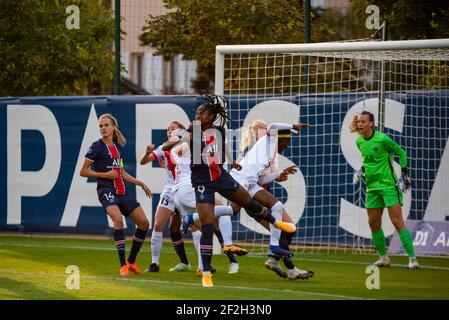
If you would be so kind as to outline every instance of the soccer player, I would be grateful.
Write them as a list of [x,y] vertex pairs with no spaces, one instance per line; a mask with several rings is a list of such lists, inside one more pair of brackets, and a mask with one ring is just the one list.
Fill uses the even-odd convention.
[[[288,232],[294,232],[297,228],[292,224],[277,220],[272,216],[270,211],[265,208],[259,203],[251,198],[247,191],[236,182],[223,167],[224,157],[231,158],[225,149],[225,130],[224,125],[228,119],[227,112],[227,102],[224,98],[216,96],[204,96],[206,102],[197,107],[194,123],[188,129],[189,134],[183,139],[190,142],[191,158],[191,181],[194,188],[197,205],[197,211],[202,223],[202,234],[200,244],[201,255],[204,269],[202,279],[202,287],[213,287],[211,272],[211,266],[213,246],[215,192],[219,193],[229,200],[245,208],[249,215],[265,220]],[[236,168],[240,167],[234,159],[231,165]],[[213,125],[218,119],[219,125]]]
[[[409,257],[408,269],[418,269],[419,265],[415,255],[411,233],[405,226],[402,215],[403,193],[410,189],[411,183],[407,173],[408,159],[405,151],[387,135],[374,129],[374,115],[368,111],[364,111],[354,118],[349,127],[351,132],[357,132],[359,136],[356,141],[357,146],[361,153],[362,157],[362,168],[354,173],[354,185],[365,176],[366,188],[366,205],[369,223],[372,233],[372,238],[378,254],[380,258],[373,264],[379,267],[389,267],[390,261],[387,252],[384,233],[381,226],[383,209],[387,208],[391,220],[400,237],[402,243]],[[402,174],[399,181],[393,169],[393,153],[399,155]]]
[[[192,187],[191,180],[190,157],[190,149],[187,142],[183,142],[171,150],[172,157],[176,160],[176,175],[175,184],[173,188],[173,199],[176,207],[183,215],[183,229],[185,233],[192,225],[195,221],[197,224],[192,231],[195,246],[199,256],[199,268],[196,274],[202,275],[203,268],[200,254],[196,244],[200,242],[197,235],[201,227],[198,214],[196,212],[196,201],[194,188]],[[223,248],[223,252],[227,255],[230,261],[229,274],[234,274],[239,272],[239,266],[234,254],[241,255],[247,255],[247,251],[232,244],[232,223],[230,219],[221,221],[222,218],[233,215],[232,207],[224,205],[216,198],[214,211],[215,217],[220,220],[218,227],[215,224],[215,232]]]
[[[275,180],[279,182],[286,181],[289,174],[293,174],[297,172],[297,166],[289,167],[283,170],[278,170],[277,165],[277,154],[283,152],[288,146],[291,140],[291,130],[299,131],[304,128],[308,128],[308,124],[299,124],[273,123],[268,126],[261,120],[257,120],[256,122],[250,125],[248,134],[256,138],[245,139],[243,148],[245,152],[239,163],[242,167],[242,171],[231,170],[231,174],[235,180],[239,182],[249,193],[251,197],[266,207],[271,209],[272,215],[277,219],[281,219],[285,221],[292,222],[291,218],[285,211],[283,204],[279,201],[268,191],[260,186],[271,182]],[[281,230],[274,228],[261,221],[261,224],[265,226],[270,232],[270,242],[269,259],[265,262],[265,266],[282,277],[287,277],[292,280],[297,279],[308,279],[315,274],[311,271],[301,270],[295,267],[291,259],[293,253],[289,251],[289,245],[293,237],[293,233],[282,233]],[[288,269],[288,272],[283,271],[279,264],[281,258]],[[234,212],[238,212],[241,208],[233,204]]]
[[[112,219],[113,223],[114,231],[113,235],[119,257],[120,265],[120,274],[123,276],[128,276],[130,271],[136,274],[141,274],[136,263],[136,257],[145,239],[146,233],[149,227],[149,223],[139,203],[137,202],[135,194],[128,191],[125,181],[135,185],[140,186],[148,197],[152,195],[150,189],[142,182],[136,179],[126,172],[123,166],[122,149],[126,142],[125,138],[118,128],[118,123],[115,117],[110,114],[102,114],[99,119],[99,126],[101,138],[92,144],[85,156],[85,160],[80,171],[81,176],[89,178],[95,178],[97,181],[97,191],[99,200],[108,216]],[[125,260],[125,235],[122,215],[130,218],[135,222],[137,227],[134,234],[131,250],[127,260]]]
[[[148,145],[145,153],[140,156],[140,164],[144,165],[155,160],[162,166],[166,168],[167,177],[164,188],[160,196],[160,200],[156,210],[154,226],[151,238],[151,249],[152,259],[151,264],[147,267],[146,272],[159,272],[160,259],[163,243],[163,229],[167,222],[170,221],[169,227],[172,243],[176,253],[180,259],[180,263],[168,271],[175,272],[185,271],[191,269],[186,253],[183,239],[180,231],[181,219],[180,215],[175,213],[175,209],[172,191],[176,175],[175,169],[176,165],[170,152],[162,150],[162,144],[154,150],[154,145]],[[167,140],[175,130],[185,130],[185,127],[177,121],[171,121],[167,128]]]

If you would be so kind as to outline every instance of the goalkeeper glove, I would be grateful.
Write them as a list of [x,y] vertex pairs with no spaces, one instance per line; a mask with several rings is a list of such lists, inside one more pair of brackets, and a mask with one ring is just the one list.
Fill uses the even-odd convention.
[[407,174],[402,174],[398,180],[397,185],[403,193],[404,193],[410,189],[411,187],[411,181]]
[[360,170],[355,171],[353,177],[353,185],[357,184],[363,177],[364,175],[363,169],[358,169]]

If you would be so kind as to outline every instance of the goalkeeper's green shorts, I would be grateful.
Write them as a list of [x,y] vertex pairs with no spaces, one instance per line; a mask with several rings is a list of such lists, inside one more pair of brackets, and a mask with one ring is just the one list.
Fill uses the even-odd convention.
[[380,208],[384,208],[392,206],[398,203],[403,207],[403,195],[398,187],[389,187],[384,189],[378,190],[371,190],[366,193],[366,208],[369,209]]

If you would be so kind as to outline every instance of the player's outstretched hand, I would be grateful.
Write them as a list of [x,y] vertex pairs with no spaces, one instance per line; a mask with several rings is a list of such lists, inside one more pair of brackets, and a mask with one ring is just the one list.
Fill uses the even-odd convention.
[[237,161],[233,160],[233,162],[231,166],[238,171],[239,171],[243,168],[242,167]]
[[298,171],[298,167],[295,165],[288,167],[284,169],[282,173],[287,175],[290,174],[294,174]]
[[281,175],[277,178],[274,180],[278,182],[283,182],[288,180],[288,174],[281,173]]
[[305,124],[297,123],[293,125],[293,129],[298,130],[296,131],[300,131],[301,129],[310,127],[310,125],[309,124]]
[[398,186],[401,190],[404,193],[411,189],[411,179],[409,178],[407,174],[402,174],[398,180]]
[[146,150],[146,154],[149,155],[154,151],[154,149],[155,145],[153,144],[149,144],[148,146],[147,144]]

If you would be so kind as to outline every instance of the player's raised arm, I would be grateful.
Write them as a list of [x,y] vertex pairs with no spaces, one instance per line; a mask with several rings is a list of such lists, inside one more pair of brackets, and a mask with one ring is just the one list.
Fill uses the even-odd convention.
[[271,130],[292,130],[299,131],[303,129],[304,128],[308,128],[309,126],[309,124],[305,124],[297,123],[293,124],[283,123],[270,123],[272,124],[268,125],[267,130],[268,134]]
[[144,165],[151,162],[156,159],[155,155],[153,154],[154,148],[154,144],[151,144],[147,145],[145,153],[144,153],[140,156],[139,163],[140,165]]
[[163,145],[162,150],[164,151],[168,151],[172,149],[175,146],[181,143],[190,141],[190,133],[185,130],[181,130],[177,133],[172,135],[168,141]]

